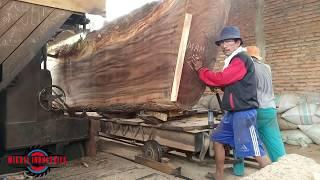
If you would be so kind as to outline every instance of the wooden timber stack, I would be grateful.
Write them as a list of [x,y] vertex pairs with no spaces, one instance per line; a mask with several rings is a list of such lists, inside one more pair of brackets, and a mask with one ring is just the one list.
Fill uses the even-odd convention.
[[200,82],[196,73],[188,63],[195,58],[201,59],[207,67],[216,61],[217,48],[214,44],[214,41],[228,19],[230,0],[166,0],[149,4],[113,22],[106,24],[101,30],[88,34],[86,38],[71,47],[66,45],[59,52],[59,62],[52,70],[53,82],[63,88],[67,95],[67,105],[76,110],[84,109],[105,112],[132,112],[142,110],[156,111],[160,112],[175,111],[190,109],[200,98],[205,88],[204,84]]

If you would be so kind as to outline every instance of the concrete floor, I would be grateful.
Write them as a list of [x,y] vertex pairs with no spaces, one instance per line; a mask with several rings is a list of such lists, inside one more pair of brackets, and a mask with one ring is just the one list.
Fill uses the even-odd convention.
[[[175,153],[180,155],[165,155],[170,159],[170,163],[177,167],[181,167],[181,169],[182,175],[187,177],[191,179],[202,180],[207,180],[206,176],[208,172],[214,172],[215,167],[213,159],[209,158],[205,159],[205,161],[204,162],[200,162],[193,160],[189,160],[180,153]],[[142,152],[141,147],[131,146],[126,145],[117,143],[110,141],[100,141],[99,146],[99,150],[101,151],[108,152],[121,155],[121,156],[125,156],[126,158],[133,159],[135,155],[143,153]],[[225,165],[225,169],[226,175],[225,179],[228,180],[237,180],[242,178],[240,177],[234,176],[231,171],[231,165]],[[256,169],[250,168],[246,168],[245,175],[248,175],[258,170]]]
[[87,157],[81,159],[70,162],[67,167],[52,170],[48,175],[39,179],[46,179],[83,180],[93,180],[97,179],[106,180],[121,180],[154,179],[176,179],[175,177],[165,174],[147,167],[113,155],[109,153],[103,152],[99,152],[95,158],[91,158]]

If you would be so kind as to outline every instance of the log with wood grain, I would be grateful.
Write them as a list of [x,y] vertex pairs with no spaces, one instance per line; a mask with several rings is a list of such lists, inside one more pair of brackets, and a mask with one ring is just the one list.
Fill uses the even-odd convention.
[[67,104],[74,109],[82,109],[109,112],[130,112],[144,110],[163,112],[170,111],[177,111],[189,109],[198,101],[205,89],[205,85],[199,81],[197,74],[188,63],[194,58],[200,58],[206,66],[212,66],[216,59],[217,51],[214,41],[226,22],[230,6],[230,0],[167,0],[148,4],[117,20],[106,24],[101,30],[90,33],[85,39],[78,42],[72,46],[63,47],[59,52],[59,63],[52,69],[53,83],[62,87],[67,95]]

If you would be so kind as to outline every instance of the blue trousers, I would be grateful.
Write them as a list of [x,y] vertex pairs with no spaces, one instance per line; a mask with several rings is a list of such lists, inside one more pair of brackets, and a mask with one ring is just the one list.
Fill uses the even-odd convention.
[[244,157],[253,156],[264,156],[265,152],[263,148],[263,144],[258,135],[256,125],[256,116],[257,114],[256,109],[251,109],[249,110],[233,112],[227,112],[218,126],[213,132],[211,137],[212,141],[218,142],[222,144],[227,144],[234,148],[236,156],[240,158]]

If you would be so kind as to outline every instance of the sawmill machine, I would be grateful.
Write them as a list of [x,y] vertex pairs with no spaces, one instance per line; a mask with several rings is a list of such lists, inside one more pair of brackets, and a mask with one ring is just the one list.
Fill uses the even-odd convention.
[[[1,163],[3,166],[5,156],[13,152],[32,147],[52,146],[59,153],[64,153],[64,147],[71,146],[77,143],[76,149],[83,153],[83,148],[79,142],[83,142],[88,137],[89,131],[89,121],[84,118],[73,116],[61,110],[56,102],[62,101],[65,95],[59,87],[52,85],[52,80],[50,72],[47,68],[47,43],[54,38],[61,32],[67,29],[77,31],[86,30],[85,26],[89,22],[85,15],[86,13],[99,14],[105,13],[105,4],[104,0],[94,0],[88,3],[84,0],[66,1],[55,2],[49,1],[27,0],[2,0],[0,3],[0,20],[1,24],[0,31],[0,118],[0,151]],[[1,171],[7,169],[1,167]]]

